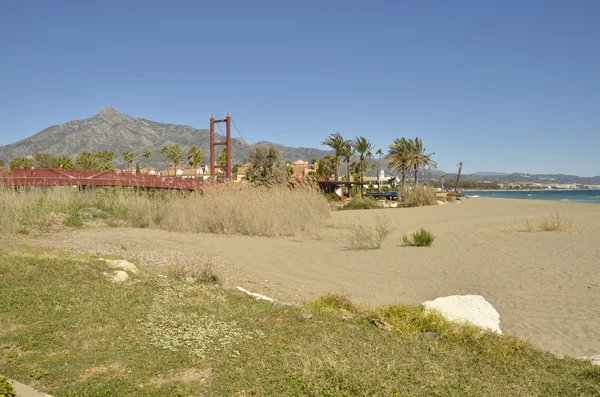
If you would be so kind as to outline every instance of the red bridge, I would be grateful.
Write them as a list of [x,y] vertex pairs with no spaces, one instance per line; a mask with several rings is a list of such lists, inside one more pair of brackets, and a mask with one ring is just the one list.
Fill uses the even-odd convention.
[[55,169],[12,169],[8,170],[0,170],[0,185],[11,186],[101,186],[134,187],[180,190],[199,190],[205,183],[200,179],[154,175],[124,173],[112,171],[90,171]]

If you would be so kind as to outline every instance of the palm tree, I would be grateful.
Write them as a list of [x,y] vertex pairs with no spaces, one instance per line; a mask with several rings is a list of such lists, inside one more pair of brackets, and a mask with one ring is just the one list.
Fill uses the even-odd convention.
[[351,171],[350,163],[351,159],[354,154],[354,149],[352,145],[351,146],[351,141],[345,141],[344,144],[344,148],[342,152],[342,155],[346,164],[347,170],[347,177],[346,181],[348,182],[347,189],[348,197],[352,196],[351,195],[350,175]]
[[201,149],[195,146],[192,146],[188,151],[187,156],[189,165],[195,168],[199,165],[204,161],[205,156]]
[[384,153],[382,149],[378,149],[376,152],[376,153],[379,157],[379,168],[377,171],[378,193],[379,192],[381,192],[381,183],[380,179],[381,167],[381,163],[382,157]]
[[95,154],[100,163],[100,165],[99,166],[101,170],[111,170],[115,167],[112,163],[115,158],[115,153],[111,151],[100,151]]
[[143,153],[142,156],[147,159],[151,159],[153,156],[153,154],[151,150],[150,149],[146,149]]
[[402,192],[404,188],[406,177],[411,166],[412,154],[412,140],[408,140],[405,138],[396,138],[392,144],[389,147],[388,153],[385,157],[389,162],[389,167],[394,170],[401,173],[401,178],[400,191]]
[[425,154],[426,149],[424,147],[421,139],[417,137],[412,142],[412,149],[411,164],[414,170],[414,180],[415,186],[418,182],[418,172],[419,168],[425,169],[426,167],[433,170],[437,169],[437,163],[431,159],[431,156],[435,154],[433,151],[433,153]]
[[337,131],[336,133],[329,135],[329,137],[320,144],[327,146],[332,148],[334,152],[335,166],[335,178],[337,182],[339,180],[340,160],[343,156],[346,149],[346,142],[342,136]]
[[124,151],[122,155],[124,161],[127,162],[129,168],[131,168],[131,166],[133,162],[135,157],[133,152],[128,151]]
[[457,163],[458,171],[457,177],[454,189],[455,194],[457,190],[457,189],[463,166],[463,161],[460,161]]
[[165,160],[168,164],[172,164],[176,167],[181,163],[182,159],[182,148],[177,144],[170,146],[166,145],[161,149],[161,153],[165,156]]
[[362,136],[355,138],[351,143],[351,145],[354,149],[360,156],[359,165],[359,171],[361,183],[361,194],[363,193],[364,173],[366,169],[365,164],[365,156],[368,156],[368,154],[374,147],[374,145],[368,141],[368,139]]

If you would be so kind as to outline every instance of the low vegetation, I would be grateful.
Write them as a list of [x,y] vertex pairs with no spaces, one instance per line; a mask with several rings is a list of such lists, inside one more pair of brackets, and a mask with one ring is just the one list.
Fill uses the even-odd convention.
[[381,248],[382,243],[387,239],[393,230],[393,228],[389,226],[389,220],[388,220],[382,216],[377,216],[375,226],[370,228],[362,225],[356,225],[349,231],[348,240],[348,248],[352,250],[373,250]]
[[404,234],[402,241],[404,246],[425,247],[430,247],[433,243],[435,239],[434,234],[422,228],[411,233]]
[[46,231],[63,227],[79,227],[97,222],[110,226],[126,225],[143,228],[157,228],[172,231],[276,237],[303,235],[312,235],[330,216],[327,202],[315,187],[301,184],[292,189],[286,186],[262,187],[232,183],[214,185],[195,193],[137,191],[126,189],[99,189],[81,190],[63,187],[45,188],[0,188],[0,231],[26,234],[32,230]]
[[211,260],[208,260],[202,264],[194,263],[170,265],[167,268],[167,273],[168,277],[179,281],[207,284],[219,285],[221,284],[221,280],[219,276],[216,272]]
[[0,377],[0,397],[15,397],[17,396],[15,391],[12,385],[9,383],[7,379],[1,376]]
[[310,310],[319,311],[340,312],[340,311],[344,312],[358,314],[360,310],[348,297],[340,294],[327,294],[317,299],[306,303],[305,302],[304,307]]
[[417,207],[422,206],[437,205],[437,198],[435,189],[431,187],[427,187],[421,184],[417,184],[405,188],[402,196],[402,200],[405,205],[409,207]]
[[[71,257],[41,252],[0,250],[0,373],[58,397],[67,396],[284,396],[447,396],[600,395],[600,368],[571,358],[558,359],[516,338],[449,323],[439,316],[425,315],[419,307],[398,305],[370,310],[358,308],[343,296],[331,295],[300,307],[280,307],[211,285],[182,282],[153,274],[147,269],[121,284],[112,283],[102,273],[108,270],[103,262],[84,257]],[[434,337],[422,338],[424,330]]]
[[374,209],[379,209],[384,207],[377,201],[372,199],[362,198],[353,198],[339,208],[342,210],[353,210]]
[[558,213],[548,216],[537,222],[533,222],[529,219],[522,223],[515,223],[503,229],[504,231],[523,232],[560,232],[577,233],[579,230],[574,223]]

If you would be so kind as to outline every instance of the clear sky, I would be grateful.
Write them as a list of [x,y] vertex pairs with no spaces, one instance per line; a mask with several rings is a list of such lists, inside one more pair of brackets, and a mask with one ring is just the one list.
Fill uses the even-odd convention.
[[428,151],[433,151],[441,169],[451,173],[457,161],[464,160],[466,172],[485,171],[576,174],[583,176],[600,175],[600,0],[556,0],[294,1],[173,1],[4,0],[0,2],[0,144],[8,144],[31,135],[51,125],[92,116],[106,105],[113,105],[124,113],[153,120],[208,128],[208,116],[231,113],[247,142],[266,140],[293,146],[317,147],[328,134],[338,131],[347,138],[363,134],[384,150],[395,137],[421,137]]

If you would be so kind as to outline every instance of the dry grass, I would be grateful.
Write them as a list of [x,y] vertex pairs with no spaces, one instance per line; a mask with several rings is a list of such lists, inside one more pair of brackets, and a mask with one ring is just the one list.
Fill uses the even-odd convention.
[[210,284],[219,285],[221,284],[221,280],[210,259],[207,263],[201,264],[185,264],[169,265],[167,268],[167,277],[180,281],[204,284]]
[[437,205],[437,201],[436,192],[434,188],[425,186],[420,184],[415,185],[417,186],[410,186],[406,188],[402,196],[403,203],[410,207],[426,206],[433,205]]
[[382,243],[387,239],[394,229],[389,224],[389,220],[381,216],[376,216],[376,224],[372,229],[361,225],[354,226],[352,230],[349,232],[347,249],[356,250],[373,250],[381,248]]
[[149,192],[125,189],[93,189],[80,191],[72,188],[0,188],[0,232],[17,232],[22,229],[22,235],[31,230],[47,231],[58,219],[66,227],[81,227],[87,224],[101,224],[111,226],[123,224],[143,228],[157,228],[172,231],[276,237],[306,235],[313,235],[331,216],[326,200],[315,188],[308,186],[262,188],[232,183],[209,186],[201,192],[191,193],[167,192]]
[[502,229],[503,231],[514,232],[557,232],[578,233],[579,230],[574,223],[558,213],[546,217],[538,223],[534,223],[529,219],[522,223],[514,223]]

